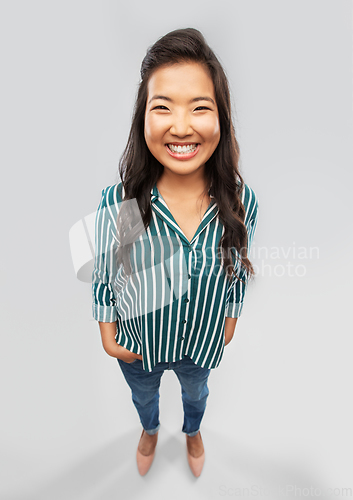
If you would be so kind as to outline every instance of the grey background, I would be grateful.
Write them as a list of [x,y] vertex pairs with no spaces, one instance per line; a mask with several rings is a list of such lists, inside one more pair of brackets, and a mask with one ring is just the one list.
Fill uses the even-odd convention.
[[[140,1],[2,1],[0,14],[1,60],[1,230],[1,386],[0,499],[93,500],[136,498],[237,498],[236,488],[287,487],[277,498],[295,498],[289,488],[321,488],[321,498],[342,498],[344,494],[328,494],[324,488],[352,487],[352,341],[351,337],[352,207],[352,8],[349,0],[241,0],[209,2],[180,0],[177,4],[154,0]],[[258,194],[261,209],[252,260],[260,272],[248,290],[243,312],[220,367],[211,373],[209,401],[202,428],[207,458],[202,476],[196,480],[188,469],[182,425],[181,389],[172,371],[164,375],[161,388],[161,428],[155,462],[145,479],[138,475],[134,456],[141,427],[116,361],[103,351],[97,322],[92,320],[90,286],[77,280],[73,270],[68,237],[70,227],[97,208],[102,188],[115,183],[118,160],[126,142],[142,58],[148,46],[171,29],[193,26],[201,30],[223,64],[230,80],[244,179]],[[310,259],[310,247],[317,247]]]

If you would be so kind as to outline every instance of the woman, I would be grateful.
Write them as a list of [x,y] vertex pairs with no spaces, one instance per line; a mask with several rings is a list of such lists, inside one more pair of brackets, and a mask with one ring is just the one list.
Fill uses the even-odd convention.
[[119,164],[120,183],[103,190],[96,218],[96,246],[95,267],[92,278],[93,316],[98,321],[105,351],[117,359],[128,385],[143,428],[137,451],[137,465],[141,476],[147,473],[153,461],[159,430],[159,385],[164,369],[174,370],[180,382],[184,412],[183,431],[186,435],[187,457],[192,473],[198,477],[202,471],[205,455],[200,429],[209,392],[207,382],[211,369],[218,367],[225,347],[232,339],[237,319],[240,315],[248,281],[255,273],[248,256],[257,223],[258,201],[256,194],[243,180],[238,169],[239,150],[232,122],[228,82],[221,65],[199,31],[189,28],[171,31],[149,48],[141,66],[141,77],[128,142]]

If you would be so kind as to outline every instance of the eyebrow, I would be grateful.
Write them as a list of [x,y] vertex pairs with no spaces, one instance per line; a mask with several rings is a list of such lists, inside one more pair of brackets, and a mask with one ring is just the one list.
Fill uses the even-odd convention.
[[[215,104],[214,100],[210,97],[206,96],[199,96],[201,97],[196,97],[190,100],[190,102],[207,101],[212,102],[215,106]],[[173,102],[173,100],[169,97],[161,95],[154,95],[148,102],[149,105],[153,100],[155,100],[159,99],[169,101],[169,102]]]

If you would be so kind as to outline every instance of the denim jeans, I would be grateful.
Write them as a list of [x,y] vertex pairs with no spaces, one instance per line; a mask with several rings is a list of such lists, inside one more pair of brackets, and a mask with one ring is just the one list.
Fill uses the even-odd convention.
[[142,369],[142,361],[137,359],[131,363],[127,363],[119,359],[117,360],[124,376],[131,390],[133,402],[137,410],[142,426],[146,433],[153,435],[158,431],[160,426],[159,417],[159,390],[161,378],[165,370],[173,370],[175,373],[181,385],[181,391],[184,414],[184,419],[182,431],[188,435],[193,436],[197,434],[206,408],[206,402],[209,392],[207,384],[208,377],[210,373],[210,369],[200,367],[193,362],[189,356],[185,356],[181,360],[173,362],[159,362],[150,373]]

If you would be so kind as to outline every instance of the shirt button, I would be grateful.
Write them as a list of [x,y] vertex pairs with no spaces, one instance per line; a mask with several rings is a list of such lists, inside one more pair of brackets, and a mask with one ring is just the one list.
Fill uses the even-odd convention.
[[188,279],[191,279],[191,275],[189,273],[188,275]]
[[192,251],[192,247],[190,247],[188,249],[190,253]]
[[181,340],[184,340],[184,337],[180,337]]
[[185,300],[184,298],[184,302],[187,302],[185,303],[189,302],[189,300],[187,297]]
[[187,322],[185,319],[181,322],[184,324]]

